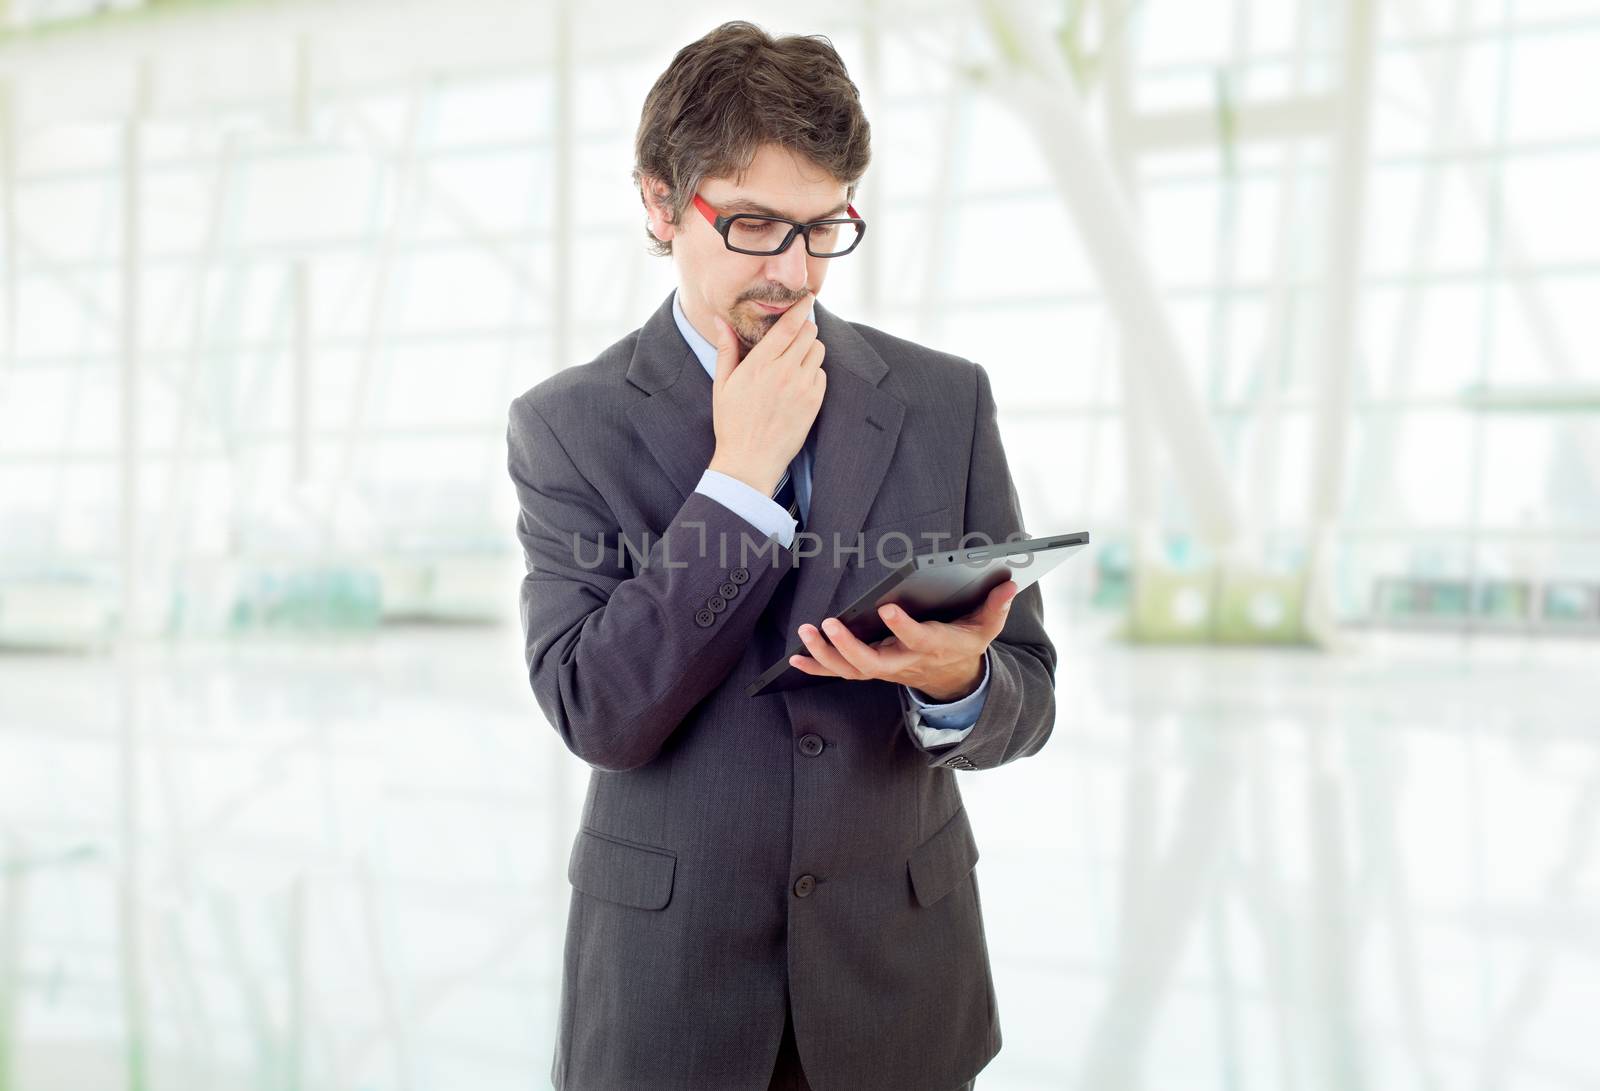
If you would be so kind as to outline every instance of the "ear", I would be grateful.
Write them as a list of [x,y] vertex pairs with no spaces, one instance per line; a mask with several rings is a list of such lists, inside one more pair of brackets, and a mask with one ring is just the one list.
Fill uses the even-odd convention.
[[672,240],[675,234],[675,225],[669,222],[668,187],[658,179],[647,175],[641,178],[641,198],[647,210],[647,223],[650,231],[659,241],[666,242]]

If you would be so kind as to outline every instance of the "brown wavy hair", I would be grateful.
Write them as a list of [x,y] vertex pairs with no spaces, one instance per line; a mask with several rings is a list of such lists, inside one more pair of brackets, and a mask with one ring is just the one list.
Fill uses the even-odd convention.
[[[847,186],[851,199],[870,159],[870,127],[862,109],[857,88],[828,37],[818,35],[774,37],[750,22],[731,20],[680,50],[652,87],[645,100],[635,140],[633,180],[647,209],[643,180],[648,175],[665,184],[667,223],[677,224],[704,178],[736,176],[746,170],[761,144],[778,144],[814,162]],[[670,255],[671,242],[657,239],[646,226],[652,254]]]

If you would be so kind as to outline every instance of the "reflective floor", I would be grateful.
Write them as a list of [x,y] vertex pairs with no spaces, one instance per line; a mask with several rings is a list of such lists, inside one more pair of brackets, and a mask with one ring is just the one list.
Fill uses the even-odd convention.
[[[1600,1005],[1600,737],[1593,643],[1363,636],[1348,654],[1129,648],[1081,626],[1054,634],[1061,652],[1058,728],[1044,753],[1001,770],[958,774],[981,849],[980,876],[1006,1044],[976,1083],[985,1091],[1147,1088],[1596,1088],[1600,1079],[1592,1032]],[[548,1086],[570,842],[588,768],[561,748],[525,687],[515,626],[500,630],[430,628],[325,643],[258,641],[144,654],[137,663],[64,656],[0,656],[0,1088],[148,1088],[525,1089]]]

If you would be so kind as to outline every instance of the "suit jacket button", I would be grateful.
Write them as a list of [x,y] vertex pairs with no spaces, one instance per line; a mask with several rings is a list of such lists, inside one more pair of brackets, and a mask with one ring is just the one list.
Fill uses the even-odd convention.
[[701,627],[708,627],[714,623],[716,619],[716,614],[709,609],[703,607],[695,612],[695,620],[697,625]]
[[822,753],[824,749],[824,742],[821,737],[813,733],[809,733],[800,738],[799,747],[802,753],[808,756],[814,757]]
[[730,580],[721,584],[718,589],[718,594],[725,599],[732,599],[739,593],[739,586]]
[[715,595],[707,600],[706,605],[715,613],[721,613],[727,608],[727,602],[721,595]]
[[747,583],[750,578],[750,574],[747,568],[743,567],[738,567],[729,572],[729,580],[735,584],[741,586]]
[[795,895],[802,898],[809,896],[813,891],[815,887],[815,878],[809,874],[805,874],[800,877],[795,884],[794,889]]

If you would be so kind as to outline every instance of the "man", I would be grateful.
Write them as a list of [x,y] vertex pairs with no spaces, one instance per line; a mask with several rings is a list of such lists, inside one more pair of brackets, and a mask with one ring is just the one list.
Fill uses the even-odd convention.
[[[981,366],[839,318],[815,301],[830,265],[861,240],[852,196],[868,161],[868,125],[842,61],[825,38],[771,37],[748,23],[728,23],[680,51],[648,95],[638,131],[636,172],[653,248],[673,258],[679,286],[639,328],[584,365],[565,369],[513,400],[508,419],[509,468],[522,509],[516,526],[529,569],[520,589],[527,667],[536,700],[569,749],[593,768],[567,873],[572,885],[552,1082],[568,1091],[763,1091],[951,1091],[966,1087],[1002,1045],[974,866],[979,856],[953,771],[987,769],[1038,752],[1053,729],[1056,651],[1044,632],[1040,591],[1005,582],[971,616],[946,624],[884,614],[892,635],[868,647],[830,620],[907,552],[1026,537],[1000,437],[990,382]],[[812,684],[752,699],[745,690],[799,636],[808,652],[792,660]]]

